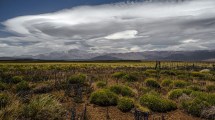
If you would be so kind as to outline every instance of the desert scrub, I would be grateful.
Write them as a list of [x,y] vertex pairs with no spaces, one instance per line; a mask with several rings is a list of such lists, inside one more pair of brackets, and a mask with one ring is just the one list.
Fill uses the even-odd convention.
[[186,101],[182,102],[181,107],[182,105],[182,108],[188,112],[188,113],[192,115],[197,116],[199,117],[201,114],[202,110],[210,106],[209,103],[208,103],[205,101],[203,101],[197,98],[194,99],[189,101]]
[[207,85],[206,87],[206,91],[210,92],[214,92],[215,90],[215,85]]
[[160,88],[160,87],[159,83],[155,80],[151,78],[149,78],[145,80],[146,87],[147,86],[153,88]]
[[200,99],[201,101],[205,101],[211,105],[215,105],[215,94],[214,93],[210,93],[195,91],[194,90],[191,94],[191,97]]
[[117,108],[123,112],[127,112],[131,110],[134,106],[134,102],[131,98],[123,97],[119,99],[117,104]]
[[100,88],[104,88],[106,85],[107,84],[103,81],[98,81],[96,84],[97,87]]
[[16,90],[17,92],[21,92],[30,90],[30,86],[29,86],[28,82],[24,81],[21,82],[16,85]]
[[143,106],[146,106],[153,111],[158,112],[165,112],[177,109],[177,108],[176,104],[172,101],[168,99],[163,98],[160,96],[159,96],[152,94],[148,94],[141,96],[140,100],[140,104]]
[[6,106],[9,102],[9,96],[5,93],[0,93],[0,110],[5,107],[6,107]]
[[174,86],[178,88],[183,88],[189,85],[189,83],[181,80],[176,80],[178,81],[174,81]]
[[6,83],[0,82],[0,91],[3,91],[7,89],[8,87],[8,85]]
[[126,73],[122,72],[116,72],[112,74],[112,78],[113,77],[116,79],[122,79],[124,75],[125,77]]
[[118,96],[114,93],[107,89],[100,89],[102,90],[98,90],[92,93],[90,97],[90,103],[91,103],[101,106],[108,106],[117,105]]
[[157,71],[153,69],[147,69],[144,73],[146,76],[151,77],[155,77],[157,73]]
[[64,108],[56,98],[52,96],[48,95],[40,95],[42,96],[38,96],[30,101],[30,103],[23,106],[21,110],[21,113],[20,118],[24,119],[39,120],[44,120],[42,119],[50,120],[65,119],[65,110]]
[[191,76],[196,77],[194,78],[204,79],[205,78],[205,74],[200,72],[191,72]]
[[23,76],[16,76],[12,77],[11,83],[12,82],[14,84],[16,84],[22,81],[23,81]]
[[70,76],[68,80],[67,81],[68,84],[82,84],[83,85],[84,84],[86,79],[86,75],[82,74],[77,74],[79,75],[74,75]]
[[173,89],[175,90],[171,90],[168,94],[168,97],[171,99],[177,99],[184,94],[190,95],[192,92],[192,90],[188,89]]
[[193,86],[189,86],[188,89],[195,91],[204,91],[204,89],[199,86],[195,85],[191,85]]
[[130,87],[122,85],[114,85],[110,87],[109,86],[109,90],[119,95],[126,96],[130,96],[130,97],[134,96],[134,92],[133,91]]
[[134,82],[138,80],[138,78],[133,74],[127,74],[123,76],[123,79],[128,82]]
[[161,85],[164,87],[168,87],[173,83],[172,80],[166,79],[168,80],[162,80]]
[[171,70],[163,70],[159,73],[162,74],[170,76],[176,76],[177,75],[175,71]]

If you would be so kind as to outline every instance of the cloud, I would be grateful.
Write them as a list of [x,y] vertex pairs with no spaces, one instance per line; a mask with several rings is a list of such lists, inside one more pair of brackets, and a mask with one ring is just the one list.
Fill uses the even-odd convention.
[[56,12],[34,15],[21,16],[9,19],[1,23],[5,26],[4,31],[17,35],[15,36],[0,37],[0,56],[48,53],[46,52],[61,51],[66,51],[70,49],[78,49],[93,52],[130,52],[135,51],[139,52],[149,50],[191,50],[214,49],[215,41],[215,0],[190,0],[192,1],[178,2],[148,2],[126,3],[111,4],[92,6],[81,6]]

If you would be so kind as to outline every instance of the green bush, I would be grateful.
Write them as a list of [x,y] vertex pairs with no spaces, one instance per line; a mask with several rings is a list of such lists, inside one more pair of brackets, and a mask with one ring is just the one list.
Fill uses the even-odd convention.
[[146,86],[154,88],[160,88],[160,86],[158,82],[155,80],[150,78],[145,80]]
[[65,116],[65,110],[61,103],[54,97],[49,95],[40,95],[42,96],[38,96],[30,101],[30,103],[23,106],[21,110],[21,114],[20,118],[22,119],[37,120],[42,120],[44,119],[49,120],[53,120],[66,119]]
[[207,91],[210,92],[214,92],[215,90],[215,85],[207,85],[206,88]]
[[12,76],[12,81],[11,82],[15,84],[19,83],[19,82],[23,81],[23,77],[21,76],[14,76],[13,78]]
[[3,90],[7,89],[7,84],[2,82],[0,82],[0,91],[5,91]]
[[9,102],[9,96],[8,95],[4,93],[0,93],[0,109],[5,108],[3,107],[7,107],[6,106]]
[[171,99],[177,99],[183,94],[185,94],[190,95],[192,92],[192,90],[186,89],[175,89],[171,91],[167,94],[170,96],[167,96]]
[[164,87],[168,87],[173,83],[172,80],[163,80],[161,83],[162,86]]
[[178,81],[174,81],[174,86],[178,88],[183,88],[189,85],[188,82],[187,82],[180,80],[176,80]]
[[190,86],[187,88],[194,91],[203,91],[203,90],[200,86],[194,85]]
[[193,91],[191,94],[192,97],[199,99],[202,101],[206,101],[207,102],[211,105],[215,105],[215,94],[213,93],[208,93],[196,91]]
[[151,77],[155,77],[157,73],[157,71],[153,69],[147,69],[144,73],[146,76]]
[[194,99],[190,101],[186,101],[182,102],[182,108],[186,110],[189,114],[196,116],[200,116],[203,109],[206,109],[204,108],[209,107],[209,103],[208,103],[197,98]]
[[122,79],[123,77],[123,76],[127,75],[123,72],[114,72],[116,73],[112,74],[112,78],[113,77],[117,79]]
[[98,81],[96,84],[97,87],[100,88],[104,88],[106,85],[107,84],[103,81]]
[[168,99],[163,98],[159,96],[151,94],[147,94],[142,96],[141,96],[140,100],[140,104],[144,106],[146,106],[153,111],[158,112],[165,112],[177,109],[177,108],[176,104],[172,101]]
[[102,106],[108,106],[117,105],[118,96],[114,93],[106,89],[100,89],[102,90],[98,90],[92,93],[90,97],[90,102],[97,105]]
[[191,72],[191,75],[196,78],[203,79],[205,78],[205,74],[200,72]]
[[119,99],[117,106],[117,108],[123,112],[127,112],[131,110],[134,106],[134,103],[132,99],[124,97],[123,97]]
[[68,84],[82,84],[83,85],[84,84],[86,79],[86,75],[82,74],[77,74],[79,75],[74,75],[68,78],[70,79],[67,80]]
[[130,97],[134,96],[134,93],[130,87],[122,85],[116,85],[112,86],[108,89],[111,89],[109,90],[117,94],[119,94],[123,96],[130,96]]
[[175,71],[169,70],[163,70],[159,73],[162,74],[172,76],[176,76],[177,75]]
[[30,90],[30,88],[28,82],[24,81],[21,82],[16,85],[16,91],[19,92]]
[[127,74],[123,76],[123,79],[129,82],[134,82],[138,80],[138,79],[135,75],[129,74]]

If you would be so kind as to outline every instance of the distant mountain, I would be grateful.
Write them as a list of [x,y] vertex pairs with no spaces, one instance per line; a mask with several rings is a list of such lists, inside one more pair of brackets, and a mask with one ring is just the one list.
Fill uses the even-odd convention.
[[138,52],[118,53],[91,53],[84,51],[82,51],[77,49],[73,49],[66,52],[54,52],[32,56],[25,56],[5,57],[0,57],[0,60],[20,60],[24,59],[48,60],[93,60],[162,60],[181,61],[215,61],[215,50],[209,50],[189,51],[152,51]]

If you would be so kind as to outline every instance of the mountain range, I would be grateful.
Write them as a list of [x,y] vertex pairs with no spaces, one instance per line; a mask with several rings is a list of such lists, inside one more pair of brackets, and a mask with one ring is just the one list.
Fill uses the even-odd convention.
[[53,52],[44,54],[34,55],[28,55],[9,57],[0,57],[0,60],[57,60],[76,61],[81,60],[81,61],[106,60],[160,60],[179,61],[215,61],[215,50],[208,50],[188,51],[150,51],[138,52],[118,53],[91,53],[84,51],[76,49],[71,49],[73,50],[58,52]]

